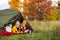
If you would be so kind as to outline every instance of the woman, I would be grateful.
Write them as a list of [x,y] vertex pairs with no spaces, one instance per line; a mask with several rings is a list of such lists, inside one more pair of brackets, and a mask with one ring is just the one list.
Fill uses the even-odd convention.
[[12,33],[15,34],[19,34],[20,33],[19,28],[19,26],[20,24],[18,20],[16,23],[12,28]]
[[12,35],[11,29],[12,25],[13,24],[8,24],[4,25],[6,26],[4,30],[1,34],[3,36],[7,36]]

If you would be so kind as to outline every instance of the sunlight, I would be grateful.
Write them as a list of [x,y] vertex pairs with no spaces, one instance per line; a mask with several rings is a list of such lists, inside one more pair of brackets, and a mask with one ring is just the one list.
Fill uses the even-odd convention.
[[25,2],[23,1],[25,0],[20,0],[21,3]]
[[10,1],[12,0],[8,0]]
[[20,7],[20,12],[23,12],[24,10],[22,6],[23,6],[23,5],[24,0],[20,0],[20,1],[22,4],[20,4],[21,8]]
[[21,12],[25,11],[24,10],[21,6],[20,11]]

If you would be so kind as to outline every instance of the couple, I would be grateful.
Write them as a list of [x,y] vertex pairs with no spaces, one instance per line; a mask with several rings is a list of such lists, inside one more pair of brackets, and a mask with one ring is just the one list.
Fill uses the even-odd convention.
[[12,32],[16,34],[23,33],[28,33],[29,31],[29,29],[26,29],[26,22],[27,24],[26,20],[23,20],[22,24],[21,22],[20,24],[18,20],[16,23],[12,28]]

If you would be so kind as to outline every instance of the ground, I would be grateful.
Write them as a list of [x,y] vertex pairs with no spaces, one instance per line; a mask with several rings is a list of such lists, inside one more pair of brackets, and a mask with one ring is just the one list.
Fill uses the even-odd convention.
[[35,21],[30,21],[31,24],[33,29],[34,29],[34,32],[31,34],[22,34],[9,36],[0,37],[0,40],[59,40],[60,38],[60,21],[41,21],[33,20]]

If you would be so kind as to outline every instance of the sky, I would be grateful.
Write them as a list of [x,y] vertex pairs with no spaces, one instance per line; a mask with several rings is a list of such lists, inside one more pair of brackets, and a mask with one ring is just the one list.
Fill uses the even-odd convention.
[[0,0],[0,10],[7,9],[9,8],[8,1],[9,0]]
[[58,1],[59,0],[52,0],[52,6],[56,6],[57,8],[58,4],[57,5]]
[[[9,0],[0,0],[0,10],[7,9],[9,8],[8,1]],[[52,6],[55,5],[57,6],[57,4],[56,4],[58,0],[52,0],[53,2]]]

